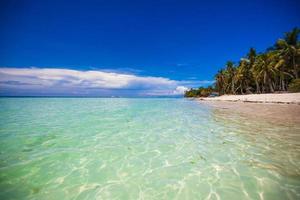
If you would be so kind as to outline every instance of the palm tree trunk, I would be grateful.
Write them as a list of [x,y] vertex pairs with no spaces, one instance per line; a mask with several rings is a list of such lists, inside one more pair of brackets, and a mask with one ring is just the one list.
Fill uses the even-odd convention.
[[292,56],[293,65],[294,71],[293,69],[295,77],[297,80],[299,78],[298,75],[298,68],[295,61],[295,55]]
[[273,92],[274,94],[274,89],[271,81],[270,78],[268,82],[269,82],[269,88],[272,94]]
[[278,87],[279,91],[280,91],[284,90],[282,88],[282,75],[280,75],[279,78],[279,87],[278,85],[279,89]]
[[276,89],[276,82],[271,82],[273,89],[273,93]]
[[256,93],[260,94],[258,93],[260,93],[260,89],[259,82],[258,83],[257,79],[255,79],[256,87]]
[[265,91],[266,87],[265,89],[267,82],[267,76],[266,72],[264,72],[263,85],[262,90],[263,88],[263,93],[265,93]]
[[234,91],[235,85],[235,83],[233,81],[232,84],[231,90],[232,94],[235,94],[235,89]]
[[241,94],[244,94],[243,89],[242,83],[240,87]]

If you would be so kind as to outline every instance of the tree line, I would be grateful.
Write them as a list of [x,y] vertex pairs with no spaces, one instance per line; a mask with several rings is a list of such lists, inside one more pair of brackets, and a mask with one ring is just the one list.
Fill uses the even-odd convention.
[[195,89],[191,89],[185,92],[185,97],[209,96],[212,92],[216,92],[220,95],[227,94],[250,94],[254,93],[258,94],[263,93],[284,92],[288,91],[293,92],[300,92],[300,44],[298,37],[300,32],[299,28],[295,28],[289,32],[285,33],[283,38],[277,40],[275,44],[262,53],[257,53],[254,48],[250,48],[248,54],[236,64],[232,61],[228,61],[223,69],[219,70],[215,76],[215,81],[214,85],[206,88],[202,87]]

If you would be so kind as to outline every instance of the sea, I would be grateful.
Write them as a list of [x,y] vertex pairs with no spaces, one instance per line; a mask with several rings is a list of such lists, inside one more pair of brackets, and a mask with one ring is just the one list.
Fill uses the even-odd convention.
[[300,125],[295,123],[273,123],[266,120],[251,118],[236,114],[229,114],[223,110],[198,101],[181,98],[48,98],[0,98],[0,199],[6,200],[15,199],[37,199],[58,200],[67,199],[88,200],[92,199],[125,200],[138,199],[142,200],[163,199],[191,200],[196,199],[218,199],[231,200],[256,199],[267,200],[300,199]]

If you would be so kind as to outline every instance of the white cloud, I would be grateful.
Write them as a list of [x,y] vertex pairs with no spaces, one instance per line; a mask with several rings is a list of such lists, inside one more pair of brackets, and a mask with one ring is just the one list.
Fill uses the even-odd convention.
[[175,90],[172,92],[176,95],[180,95],[185,94],[183,93],[189,89],[190,88],[188,88],[184,86],[177,86]]
[[73,70],[69,69],[51,68],[0,68],[0,89],[24,91],[29,90],[32,92],[47,93],[76,93],[76,94],[81,93],[86,94],[88,90],[122,90],[133,90],[140,91],[144,90],[150,92],[151,90],[162,91],[172,91],[178,87],[178,81],[173,80],[161,77],[141,76],[113,72],[99,71],[94,70],[86,71]]
[[[3,96],[3,91],[10,92],[21,93],[26,95],[29,91],[32,94],[41,94],[45,95],[50,94],[62,94],[66,95],[71,94],[78,95],[82,94],[83,95],[102,95],[111,94],[115,95],[122,94],[126,96],[126,94],[135,93],[132,95],[182,95],[189,87],[202,82],[196,81],[178,81],[163,77],[141,76],[130,74],[93,70],[85,71],[57,68],[0,68],[0,87]],[[210,81],[204,81],[205,83]]]
[[113,89],[128,88],[133,84],[137,84],[153,86],[160,85],[173,85],[176,83],[173,81],[165,78],[157,77],[143,77],[132,75],[115,73],[111,72],[93,71],[82,71],[66,69],[53,69],[47,68],[43,69],[39,68],[0,68],[1,77],[0,78],[1,82],[10,81],[19,81],[27,85],[30,84],[37,85],[40,87],[50,87],[55,85],[61,81],[63,81],[63,86],[89,87],[100,88]]

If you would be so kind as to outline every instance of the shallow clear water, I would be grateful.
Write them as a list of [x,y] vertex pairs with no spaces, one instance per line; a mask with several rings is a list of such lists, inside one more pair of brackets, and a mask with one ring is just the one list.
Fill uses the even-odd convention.
[[230,115],[209,106],[185,99],[123,99],[89,98],[0,98],[0,199],[180,199],[273,199],[300,199],[300,126],[296,124],[278,125],[261,120],[252,121],[238,115]]

